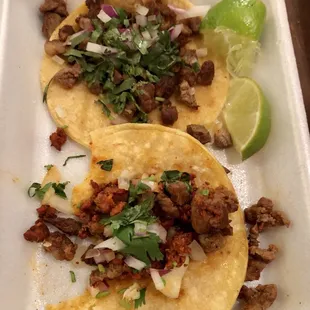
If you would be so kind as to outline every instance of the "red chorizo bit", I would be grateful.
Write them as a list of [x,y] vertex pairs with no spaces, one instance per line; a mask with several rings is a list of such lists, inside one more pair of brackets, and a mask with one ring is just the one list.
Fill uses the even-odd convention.
[[50,234],[48,227],[45,225],[43,221],[39,219],[40,220],[37,220],[33,226],[24,233],[24,237],[27,241],[34,242],[43,242]]
[[67,136],[63,128],[59,128],[59,126],[56,131],[50,135],[51,146],[55,147],[58,151],[61,151],[62,146],[64,145],[67,140]]

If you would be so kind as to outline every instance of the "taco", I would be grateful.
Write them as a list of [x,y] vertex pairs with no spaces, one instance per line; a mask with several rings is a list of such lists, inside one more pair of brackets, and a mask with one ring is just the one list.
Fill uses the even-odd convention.
[[137,123],[146,122],[170,126],[185,131],[187,126],[191,124],[203,125],[211,128],[223,108],[228,88],[229,76],[226,70],[225,62],[208,52],[199,33],[199,26],[208,6],[194,7],[188,0],[170,0],[164,3],[160,1],[144,0],[139,4],[135,1],[109,0],[101,7],[99,1],[88,0],[65,19],[52,35],[50,41],[46,42],[40,77],[42,87],[49,111],[57,126],[66,128],[66,132],[72,139],[89,148],[90,132],[99,128],[127,122]]
[[[88,291],[82,296],[54,305],[49,305],[46,309],[53,310],[82,309],[121,309],[121,305],[127,309],[139,308],[144,309],[183,309],[226,310],[231,309],[237,298],[240,289],[244,281],[248,258],[246,232],[242,213],[232,186],[223,168],[209,152],[193,138],[183,132],[157,125],[125,124],[96,130],[91,133],[91,145],[92,157],[90,171],[84,182],[73,189],[72,202],[77,216],[82,223],[78,234],[80,238],[92,238],[92,243],[81,259],[94,268],[90,276]],[[55,220],[55,212],[45,206],[40,212],[40,220],[46,220],[61,230],[60,221]],[[47,246],[54,247],[53,240],[49,240]],[[51,250],[46,249],[56,257]]]

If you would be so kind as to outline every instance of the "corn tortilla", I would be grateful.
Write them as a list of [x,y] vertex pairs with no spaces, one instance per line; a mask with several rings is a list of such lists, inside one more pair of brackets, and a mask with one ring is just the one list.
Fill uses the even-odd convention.
[[[144,173],[153,174],[161,173],[165,170],[178,170],[196,174],[196,182],[198,186],[207,180],[213,187],[223,185],[233,191],[232,185],[223,168],[216,160],[203,146],[190,136],[178,130],[168,128],[158,125],[125,124],[96,130],[91,133],[92,144],[91,142],[92,159],[89,175],[83,183],[75,187],[73,191],[73,205],[76,209],[78,204],[91,196],[92,192],[89,182],[93,180],[99,183],[107,183],[119,177],[125,169],[130,172],[139,179]],[[207,255],[207,259],[202,262],[190,262],[189,267],[183,279],[181,293],[178,299],[169,299],[156,290],[150,280],[141,284],[147,285],[146,304],[140,310],[156,310],[160,309],[171,310],[183,309],[208,310],[230,310],[234,304],[245,277],[248,255],[247,242],[244,221],[241,208],[230,216],[234,232],[233,236],[227,237],[226,244],[222,250]],[[96,310],[107,309],[112,310],[121,309],[119,302],[121,297],[116,291],[129,286],[133,282],[117,281],[111,281],[111,295],[99,300],[95,299],[88,293],[74,299],[52,306],[48,306],[47,310],[67,310],[72,309],[87,310],[92,309]],[[113,158],[114,162],[112,171],[108,172],[101,170],[97,162]]]
[[[56,83],[51,83],[48,91],[47,100],[48,109],[53,119],[58,127],[67,126],[66,133],[75,141],[89,148],[90,136],[90,132],[99,128],[110,126],[111,122],[103,112],[101,105],[94,103],[97,97],[90,92],[85,84],[81,82],[70,90],[66,90]],[[195,86],[196,98],[200,107],[198,111],[191,109],[184,104],[178,103],[177,108],[179,113],[179,117],[172,127],[185,131],[188,124],[199,124],[211,127],[219,115],[224,105],[228,89],[229,78],[224,61],[212,56],[200,59],[201,63],[208,59],[214,60],[215,68],[215,77],[211,86]],[[49,56],[45,54],[42,63],[40,77],[42,91],[46,86],[54,75],[66,65],[61,66],[57,63]],[[58,39],[58,30],[65,24],[75,25],[75,18],[81,14],[86,14],[88,11],[87,7],[83,4],[65,19],[52,35],[51,40]],[[117,7],[123,7],[127,10],[133,10],[134,6],[137,1],[131,0],[124,1],[120,0],[111,0],[106,3],[110,3]],[[149,113],[149,119],[150,123],[161,124],[161,118],[159,108]],[[193,5],[186,0],[169,0],[168,2],[178,7],[187,9]],[[193,48],[197,48],[204,47],[202,39],[199,38],[188,44]],[[177,98],[171,98],[172,103],[176,103]]]

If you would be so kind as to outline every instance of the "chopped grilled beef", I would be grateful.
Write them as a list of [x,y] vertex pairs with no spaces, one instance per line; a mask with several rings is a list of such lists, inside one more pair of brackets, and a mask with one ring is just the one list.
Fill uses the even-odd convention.
[[189,86],[194,87],[196,83],[196,74],[192,68],[187,66],[183,66],[180,71],[179,73],[179,77],[181,81],[185,81],[184,80],[188,82]]
[[183,80],[179,86],[180,88],[180,100],[185,104],[191,108],[196,109],[199,107],[196,101],[195,93],[195,89],[191,87],[190,87],[189,83],[185,80]]
[[188,37],[192,35],[192,30],[186,25],[184,23],[181,31],[181,35],[183,35],[188,36]]
[[98,96],[99,95],[102,93],[103,93],[103,87],[100,83],[100,82],[97,82],[97,81],[90,85],[87,85],[90,92],[93,94]]
[[162,76],[160,80],[156,85],[156,96],[168,99],[172,96],[175,90],[177,85],[177,81],[175,76]]
[[249,232],[248,238],[248,242],[250,247],[253,246],[259,246],[259,240],[258,242],[259,232],[259,228],[257,224],[253,225],[255,226],[250,227]]
[[233,145],[231,136],[229,132],[228,132],[226,128],[221,128],[214,133],[214,145],[218,148],[223,149],[231,147]]
[[95,246],[96,245],[92,244],[90,245],[89,245],[87,249],[81,257],[81,262],[82,260],[85,264],[90,265],[97,265],[94,259],[95,258],[90,258],[86,259],[85,257],[87,252],[90,250],[92,250]]
[[64,89],[71,89],[77,82],[80,76],[81,72],[81,68],[79,64],[76,64],[71,67],[67,68],[65,68],[56,73],[56,74],[54,77],[54,81],[59,83]]
[[54,31],[59,25],[63,20],[63,17],[56,13],[46,13],[43,18],[42,31],[43,35],[48,39],[49,39]]
[[156,201],[160,207],[163,212],[170,217],[175,218],[179,217],[180,214],[178,209],[173,203],[171,199],[163,193],[159,193],[156,198]]
[[187,133],[189,134],[199,141],[203,144],[205,144],[211,142],[211,136],[208,130],[202,125],[197,125],[193,124],[187,126]]
[[83,225],[79,222],[71,218],[54,218],[44,217],[43,220],[48,223],[51,224],[63,232],[71,236],[75,235],[76,236],[77,236],[82,226]]
[[116,69],[114,70],[113,83],[117,85],[121,83],[124,79],[123,75],[117,70]]
[[282,212],[273,210],[274,204],[269,198],[261,197],[258,202],[244,211],[245,215],[245,219],[247,223],[252,224],[258,224],[258,229],[261,233],[265,228],[270,227],[281,226],[285,226],[289,227],[290,222],[286,216]]
[[59,29],[59,34],[58,32],[59,38],[59,39],[61,42],[65,42],[68,38],[70,36],[74,34],[75,32],[74,28],[70,25],[66,25],[64,26]]
[[27,241],[34,242],[42,242],[48,237],[50,233],[48,228],[41,219],[37,220],[33,226],[24,233],[24,237]]
[[64,54],[66,52],[66,48],[61,41],[57,40],[53,40],[51,41],[46,41],[44,46],[45,52],[47,55],[52,56]]
[[125,107],[124,110],[121,115],[125,117],[127,120],[131,122],[134,118],[136,111],[137,113],[137,108],[134,102],[128,102]]
[[189,43],[191,39],[190,36],[188,36],[184,34],[181,33],[177,39],[176,38],[176,42],[180,45],[178,46],[183,47],[188,43]]
[[197,50],[189,49],[182,47],[180,51],[180,55],[185,63],[190,66],[194,65],[193,64],[198,62],[198,59],[196,51]]
[[179,206],[180,218],[179,218],[183,223],[190,224],[191,222],[191,206],[190,204],[186,204],[182,206]]
[[69,16],[68,15],[68,10],[67,12],[66,2],[63,0],[45,0],[43,4],[41,5],[39,9],[42,14],[50,12],[56,13],[63,17]]
[[51,207],[48,205],[41,205],[37,210],[37,211],[39,218],[56,218],[57,216],[57,211],[56,209]]
[[171,101],[167,100],[162,104],[161,115],[162,123],[165,125],[173,125],[178,119],[178,112],[176,107],[171,105]]
[[161,1],[158,1],[157,6],[158,10],[162,17],[163,18],[160,29],[163,30],[167,30],[169,29],[176,24],[176,13],[170,9],[167,5],[161,3]]
[[203,63],[197,76],[197,83],[201,85],[205,85],[208,86],[212,84],[214,78],[215,72],[214,64],[212,61],[208,60]]
[[[238,202],[236,196],[226,188],[221,186],[214,189],[208,188],[209,191],[208,195],[203,195],[202,191],[198,190],[195,194],[193,199],[191,203],[192,211],[191,217],[192,221],[192,225],[195,231],[200,234],[205,234],[214,231],[220,230],[224,230],[224,234],[231,234],[229,224],[228,213],[235,212],[238,208]],[[226,228],[229,231],[225,231]]]
[[92,31],[94,28],[91,19],[86,16],[82,15],[79,15],[75,20],[77,24],[78,24],[80,29],[83,30]]
[[61,151],[62,146],[64,145],[67,140],[67,136],[63,128],[59,128],[59,126],[56,131],[50,135],[51,146],[55,147],[58,151]]
[[205,253],[210,253],[218,250],[224,247],[226,238],[220,233],[218,233],[211,235],[205,234],[199,235],[198,238],[199,242],[203,249]]
[[172,201],[176,204],[181,206],[189,202],[191,198],[191,195],[186,184],[184,182],[178,181],[176,182],[167,184],[166,189],[169,194],[170,194],[171,198]]
[[103,0],[86,0],[85,3],[89,10],[88,15],[91,18],[96,18],[99,13],[101,9],[101,4],[105,3],[104,2]]
[[104,231],[104,225],[100,224],[100,222],[92,221],[90,221],[87,225],[89,231],[92,236],[94,236],[103,235]]
[[145,113],[149,113],[155,109],[156,109],[157,105],[156,101],[155,100],[155,87],[153,84],[149,83],[148,84],[144,84],[139,86],[137,89],[137,95],[138,103],[141,108]]
[[201,22],[201,18],[199,17],[192,17],[194,18],[189,18],[181,20],[182,23],[190,28],[193,34],[198,34],[200,29]]
[[166,251],[166,258],[167,262],[166,264],[166,268],[170,269],[176,266],[180,267],[184,262],[185,260],[185,256],[191,253],[191,248],[190,250],[189,246],[193,240],[193,236],[192,233],[187,233],[177,232],[168,243]]
[[243,303],[241,310],[265,310],[269,308],[273,304],[277,297],[277,289],[276,285],[272,284],[268,285],[259,285],[255,288],[249,288],[245,286],[242,287],[240,292],[238,298],[244,301],[244,305]]

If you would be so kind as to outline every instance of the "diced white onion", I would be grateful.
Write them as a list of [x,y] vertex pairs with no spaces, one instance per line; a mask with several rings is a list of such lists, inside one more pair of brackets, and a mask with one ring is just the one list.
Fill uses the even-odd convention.
[[150,21],[148,22],[157,21],[157,19],[156,15],[151,15],[149,16],[148,17],[148,21]]
[[112,237],[113,233],[113,228],[112,230],[111,226],[107,225],[109,226],[105,226],[104,229],[104,233],[103,233],[105,237]]
[[71,41],[77,37],[78,37],[84,33],[85,32],[87,31],[85,30],[81,30],[83,31],[80,31],[76,33],[75,33],[68,38],[69,41]]
[[148,8],[139,4],[138,6],[137,4],[136,11],[137,13],[143,16],[146,16],[148,14],[149,10]]
[[189,246],[191,250],[190,258],[195,261],[201,261],[205,260],[207,256],[206,255],[203,249],[200,245],[195,239]]
[[150,271],[151,276],[154,283],[155,287],[157,290],[161,290],[164,289],[165,285],[163,280],[158,271],[158,270],[151,268]]
[[140,298],[140,291],[141,289],[138,283],[135,283],[128,288],[127,288],[123,294],[123,299],[125,299],[129,301],[135,300]]
[[117,53],[118,51],[118,49],[105,46],[97,44],[90,42],[88,42],[86,48],[87,51],[96,53],[101,54],[113,53]]
[[100,256],[100,252],[99,249],[93,249],[95,248],[88,250],[85,255],[85,259],[93,258],[96,257]]
[[60,57],[56,55],[52,57],[52,60],[60,65],[63,65],[65,63],[64,59],[63,59]]
[[123,170],[118,178],[118,185],[119,189],[121,189],[128,190],[130,185],[130,176],[131,176],[129,171],[127,170]]
[[204,57],[208,55],[208,49],[206,48],[201,48],[196,50],[197,57]]
[[97,16],[101,21],[105,23],[109,22],[112,18],[107,14],[106,14],[104,10],[101,10]]
[[103,248],[107,248],[112,250],[114,251],[118,251],[124,248],[125,248],[126,245],[119,239],[117,237],[113,237],[113,238],[108,239],[100,243],[96,246],[95,245],[95,249]]
[[98,264],[104,262],[108,262],[112,261],[115,257],[115,253],[111,250],[101,249],[96,249],[99,250],[100,255],[99,256],[95,256],[94,259],[97,265]]
[[182,15],[184,15],[186,12],[186,10],[180,8],[174,7],[176,6],[170,5],[168,3],[168,7],[177,14]]
[[58,104],[55,108],[55,111],[58,117],[63,118],[67,116],[67,114],[65,110],[62,110],[64,109],[60,106]]
[[139,260],[132,256],[128,256],[124,261],[128,266],[135,269],[140,271],[141,270],[147,265],[143,262]]
[[157,182],[146,180],[141,180],[141,184],[142,183],[150,187],[153,192],[159,192],[159,187]]
[[147,231],[153,233],[157,235],[163,243],[165,243],[167,238],[167,232],[165,228],[159,224],[157,223],[152,224],[147,226]]
[[183,24],[179,24],[174,27],[173,28],[170,33],[171,40],[173,41],[178,38],[181,33],[183,28]]
[[147,232],[147,223],[145,222],[136,222],[134,228],[134,234],[137,236],[145,236]]
[[137,25],[142,26],[140,27],[145,27],[147,24],[147,17],[142,15],[137,15],[136,17],[136,21]]
[[203,17],[207,14],[211,6],[209,5],[201,5],[199,6],[194,6],[190,9],[185,12],[183,16],[185,17],[183,18]]
[[149,32],[146,30],[141,33],[141,34],[145,40],[151,40],[151,36]]

